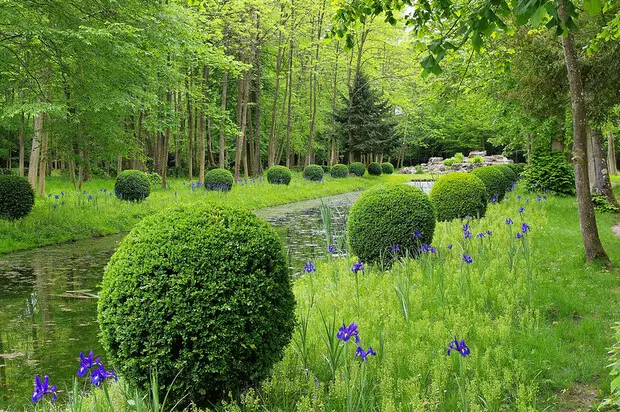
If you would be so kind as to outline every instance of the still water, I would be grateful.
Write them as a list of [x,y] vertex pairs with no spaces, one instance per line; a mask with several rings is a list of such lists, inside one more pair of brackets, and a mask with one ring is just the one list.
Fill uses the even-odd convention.
[[[0,256],[0,410],[29,404],[35,374],[50,376],[50,383],[58,386],[59,394],[70,389],[78,366],[79,352],[92,349],[98,354],[104,354],[98,341],[97,300],[88,294],[96,294],[106,263],[125,234],[87,240]],[[283,239],[293,273],[299,275],[307,261],[325,255],[328,244],[342,245],[344,241],[344,230],[348,208],[361,192],[357,192],[259,210],[255,214],[271,223]],[[324,226],[326,210],[330,212],[332,238],[328,240]],[[422,186],[427,192],[429,187]]]

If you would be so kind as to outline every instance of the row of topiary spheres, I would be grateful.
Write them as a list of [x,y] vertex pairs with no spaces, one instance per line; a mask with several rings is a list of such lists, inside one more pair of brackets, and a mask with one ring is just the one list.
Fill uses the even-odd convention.
[[[381,164],[374,162],[368,165],[368,170],[362,162],[353,162],[348,166],[344,164],[336,164],[332,166],[321,166],[313,164],[305,166],[302,174],[303,178],[310,181],[322,181],[325,175],[328,174],[333,178],[345,178],[350,175],[354,175],[360,177],[364,175],[367,169],[370,175],[390,174],[394,173],[394,167],[391,163],[387,162]],[[292,178],[292,174],[290,170],[284,166],[277,165],[268,169],[267,174],[267,181],[273,184],[283,184],[288,185]]]

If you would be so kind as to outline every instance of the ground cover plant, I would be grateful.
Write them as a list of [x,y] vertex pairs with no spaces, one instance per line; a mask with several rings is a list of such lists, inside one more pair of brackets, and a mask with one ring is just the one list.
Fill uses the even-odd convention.
[[47,195],[42,198],[37,196],[32,213],[26,217],[15,222],[0,220],[0,253],[73,240],[105,235],[129,230],[142,218],[160,210],[174,205],[199,203],[207,200],[235,205],[249,209],[254,209],[366,189],[387,182],[399,183],[411,180],[410,176],[402,175],[341,179],[325,178],[323,183],[319,185],[303,179],[300,173],[294,173],[290,185],[272,185],[261,179],[243,179],[234,184],[230,192],[208,191],[197,182],[191,182],[181,179],[168,179],[167,188],[155,187],[144,201],[138,203],[121,201],[114,194],[114,180],[95,179],[86,182],[79,191],[65,177],[51,177],[47,179]]
[[[271,376],[259,386],[210,408],[219,411],[342,411],[375,410],[396,411],[441,410],[572,410],[589,407],[564,397],[575,387],[586,384],[603,394],[609,393],[612,376],[607,369],[607,349],[614,343],[612,327],[619,314],[618,270],[585,264],[579,243],[578,222],[575,199],[519,191],[500,204],[490,204],[485,218],[438,223],[432,245],[421,245],[417,260],[403,256],[388,269],[362,262],[347,252],[337,255],[327,247],[323,257],[308,263],[304,275],[295,281],[294,291],[297,302],[297,325],[292,341]],[[154,396],[128,388],[122,377],[120,383],[108,378],[106,385],[83,396],[83,404],[96,410],[108,410],[108,403],[121,407],[138,399],[151,401]],[[603,240],[610,249],[619,244],[610,231],[602,229]],[[607,214],[599,216],[600,229],[609,228],[614,218]],[[620,265],[620,255],[612,255],[613,264]],[[144,410],[155,410],[149,403]]]

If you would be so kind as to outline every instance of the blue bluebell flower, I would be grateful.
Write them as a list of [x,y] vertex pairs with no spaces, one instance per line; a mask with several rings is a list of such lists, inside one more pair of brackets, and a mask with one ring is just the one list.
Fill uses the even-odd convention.
[[338,339],[344,342],[348,342],[352,338],[354,338],[356,344],[360,341],[359,335],[359,331],[357,330],[358,324],[352,323],[347,327],[343,322],[343,326],[339,328],[339,331],[336,336]]
[[369,355],[376,356],[376,352],[374,351],[372,347],[369,347],[367,351],[363,351],[365,350],[360,346],[358,346],[355,353],[355,356],[360,357],[362,361],[367,361]]
[[458,341],[456,335],[453,340],[449,343],[447,351],[447,355],[449,356],[450,355],[452,351],[457,351],[461,356],[466,357],[471,354],[470,353],[470,348],[468,348],[466,344],[464,339],[461,339],[460,342]]
[[52,402],[56,401],[57,397],[56,390],[56,385],[49,386],[49,376],[45,375],[42,383],[40,378],[37,374],[35,377],[34,390],[32,396],[32,402],[37,402],[42,399],[45,395],[49,394],[53,394]]

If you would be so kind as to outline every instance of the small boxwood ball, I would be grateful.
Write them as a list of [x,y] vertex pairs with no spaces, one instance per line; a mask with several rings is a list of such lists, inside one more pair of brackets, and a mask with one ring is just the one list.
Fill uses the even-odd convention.
[[115,184],[115,192],[117,197],[122,200],[131,201],[141,201],[147,198],[150,194],[151,188],[151,184],[148,177],[143,172],[136,170],[127,170],[120,173],[117,177]]
[[[431,244],[435,227],[435,212],[428,197],[421,189],[408,185],[400,184],[370,190],[363,193],[352,205],[347,223],[347,228],[350,244],[353,251],[363,262],[381,262],[389,259],[393,245],[397,245],[403,255],[407,252],[412,255],[417,255],[421,244]],[[414,237],[417,231],[420,237]]]
[[374,176],[378,176],[382,174],[382,168],[379,162],[373,162],[369,164],[368,168],[368,172],[369,174]]
[[146,175],[150,182],[152,186],[161,185],[162,183],[162,178],[158,173],[154,172],[147,172]]
[[314,181],[321,181],[323,178],[324,172],[322,167],[318,165],[312,164],[307,166],[306,166],[303,171],[303,175],[304,179]]
[[232,393],[236,395],[267,376],[272,366],[282,358],[284,349],[291,339],[295,322],[295,300],[292,290],[290,273],[280,238],[270,225],[248,211],[215,204],[176,207],[144,219],[129,233],[112,256],[105,270],[98,307],[101,341],[114,366],[121,375],[139,388],[148,388],[150,371],[157,369],[161,394],[170,391],[169,403],[173,404],[182,399],[183,406],[192,402],[201,407],[209,406]]
[[394,172],[394,166],[389,162],[385,162],[381,164],[382,172],[384,174],[393,174]]
[[288,168],[284,166],[276,165],[268,169],[267,174],[267,179],[269,183],[276,184],[281,184],[288,185],[292,178],[292,173]]
[[498,165],[497,168],[503,173],[506,178],[508,183],[507,187],[511,187],[513,183],[517,181],[517,174],[507,165]]
[[327,165],[321,165],[322,168],[324,172],[324,174],[326,174],[330,173],[331,169],[331,166]]
[[0,218],[8,220],[15,220],[20,219],[28,215],[31,211],[34,205],[34,191],[26,178],[13,175],[0,175]]
[[507,179],[501,171],[494,167],[487,166],[475,169],[470,172],[483,181],[487,190],[488,199],[499,202],[505,197],[506,183]]
[[448,221],[468,216],[475,217],[484,217],[487,206],[487,193],[485,184],[479,178],[472,174],[468,173],[455,172],[444,175],[438,178],[431,188],[430,194],[430,198],[436,212],[438,221]]
[[348,177],[349,173],[349,170],[347,166],[343,164],[337,164],[333,166],[330,172],[332,178],[344,178]]
[[363,176],[366,172],[366,168],[364,164],[360,162],[354,162],[349,165],[349,172],[359,177]]
[[221,168],[216,168],[206,173],[204,185],[205,189],[209,190],[230,191],[232,187],[234,182],[234,178],[231,172],[225,169]]

